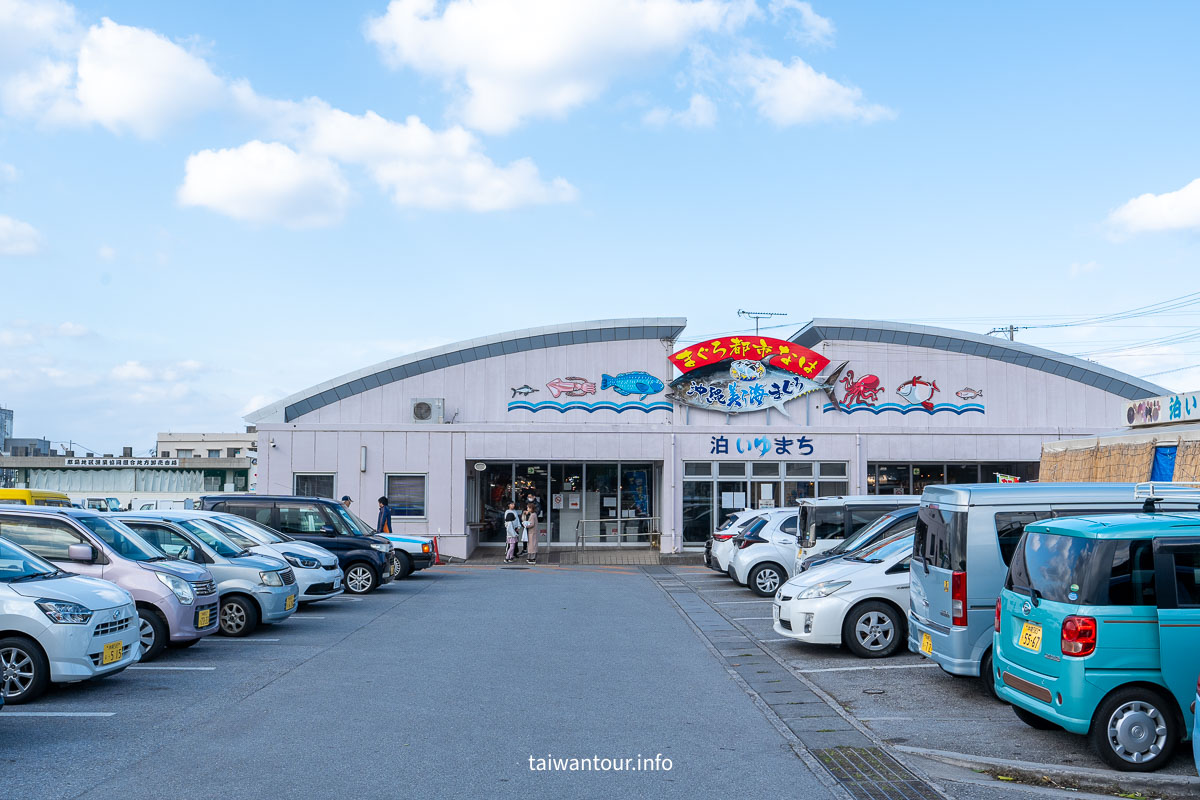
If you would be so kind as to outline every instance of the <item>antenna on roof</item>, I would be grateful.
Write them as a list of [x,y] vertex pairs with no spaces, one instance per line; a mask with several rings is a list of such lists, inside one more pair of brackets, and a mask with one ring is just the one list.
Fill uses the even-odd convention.
[[786,313],[778,312],[756,312],[739,309],[737,312],[738,316],[750,319],[754,319],[755,323],[755,335],[759,336],[759,320],[765,318],[786,316]]

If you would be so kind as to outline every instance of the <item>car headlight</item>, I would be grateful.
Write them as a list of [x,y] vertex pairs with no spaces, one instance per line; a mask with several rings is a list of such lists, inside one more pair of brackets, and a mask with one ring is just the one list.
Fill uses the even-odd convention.
[[260,572],[259,575],[261,584],[269,586],[283,586],[283,580],[280,572],[276,571],[272,571],[270,572]]
[[66,624],[87,624],[93,616],[93,611],[78,603],[47,599],[39,599],[35,603],[52,622]]
[[186,605],[190,605],[194,602],[195,595],[191,586],[188,582],[177,576],[168,573],[158,572],[154,573],[162,583],[167,586],[182,604]]
[[294,567],[306,569],[314,569],[318,567],[319,563],[317,559],[311,558],[289,553],[283,554],[286,561]]
[[797,596],[798,599],[813,599],[826,597],[849,585],[849,581],[839,581],[835,582],[822,582],[814,585],[806,589]]
[[371,548],[383,553],[389,552],[392,548],[391,544],[379,543],[370,543]]

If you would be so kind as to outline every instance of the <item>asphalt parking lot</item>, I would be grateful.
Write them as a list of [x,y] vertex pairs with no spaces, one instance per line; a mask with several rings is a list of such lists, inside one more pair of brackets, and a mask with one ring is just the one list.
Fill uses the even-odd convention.
[[[1098,767],[1081,738],[1031,730],[969,682],[952,679],[908,653],[879,664],[860,661],[843,650],[780,642],[771,630],[769,604],[702,567],[539,567],[459,566],[434,568],[365,596],[318,603],[245,639],[211,638],[100,682],[53,689],[37,703],[0,710],[0,799],[323,796],[592,797],[800,796],[806,798],[955,798],[987,800],[1044,794],[915,757],[910,748]],[[662,754],[672,769],[621,771],[531,771],[529,758],[653,758]],[[1190,775],[1186,751],[1168,771]]]

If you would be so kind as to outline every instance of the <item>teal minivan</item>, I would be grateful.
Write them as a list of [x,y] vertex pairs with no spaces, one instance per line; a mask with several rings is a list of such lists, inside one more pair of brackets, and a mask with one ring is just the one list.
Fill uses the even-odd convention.
[[1200,515],[1170,512],[1092,516],[1029,523],[1013,554],[1005,586],[995,607],[994,648],[995,687],[1000,698],[1012,705],[1019,719],[1038,729],[1060,728],[1088,737],[1098,756],[1115,770],[1150,771],[1168,764],[1178,744],[1192,737],[1193,718],[1187,713],[1196,690],[1196,676],[1200,669]]

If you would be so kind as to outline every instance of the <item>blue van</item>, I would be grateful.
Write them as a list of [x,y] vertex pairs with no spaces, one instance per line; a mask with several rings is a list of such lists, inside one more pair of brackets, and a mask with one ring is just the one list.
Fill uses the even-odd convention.
[[1178,744],[1192,737],[1194,720],[1189,712],[1200,667],[1200,514],[1141,513],[1047,521],[1028,525],[1014,553],[1007,581],[994,610],[994,665],[997,693],[1029,725],[1043,730],[1058,727],[1087,737],[1099,757],[1116,770],[1151,771],[1168,764]]
[[[995,603],[1002,590],[1010,561],[1026,525],[1040,520],[1091,514],[1131,513],[1142,509],[1142,500],[1136,499],[1133,483],[1055,483],[1001,484],[992,483],[926,487],[918,514],[911,571],[909,620],[909,649],[936,662],[946,672],[958,676],[980,676],[984,689],[995,695],[995,685],[991,668]],[[1173,501],[1166,506],[1180,510],[1195,510],[1196,502]]]

